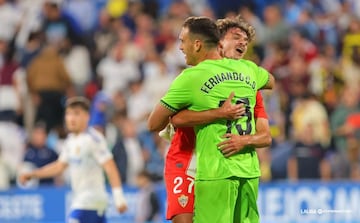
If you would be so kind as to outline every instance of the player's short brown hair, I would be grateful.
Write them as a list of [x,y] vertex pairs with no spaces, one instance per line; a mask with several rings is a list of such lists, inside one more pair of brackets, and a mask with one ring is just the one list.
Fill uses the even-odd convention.
[[86,111],[87,112],[89,112],[90,108],[90,102],[87,98],[80,96],[76,96],[74,97],[68,98],[66,101],[66,108],[73,108],[78,107]]
[[189,33],[193,35],[197,35],[201,37],[202,41],[203,41],[207,44],[212,47],[217,47],[218,43],[219,43],[220,37],[219,31],[215,22],[211,19],[207,17],[203,16],[195,17],[193,16],[186,19],[183,25],[184,28],[188,28],[189,29]]
[[246,33],[249,42],[253,41],[255,37],[255,31],[254,27],[250,24],[240,15],[238,15],[238,16],[234,18],[230,18],[218,19],[216,22],[217,27],[220,33],[220,39],[222,39],[228,31],[229,29],[234,28],[239,28]]

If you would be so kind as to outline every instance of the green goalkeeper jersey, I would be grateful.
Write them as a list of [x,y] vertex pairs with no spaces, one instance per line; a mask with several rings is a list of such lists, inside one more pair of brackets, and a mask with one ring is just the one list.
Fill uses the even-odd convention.
[[232,121],[228,120],[218,120],[209,124],[195,126],[196,140],[197,171],[196,176],[196,180],[208,180],[223,179],[234,176],[248,178],[256,177],[260,176],[259,164],[255,148],[251,147],[245,148],[238,153],[226,159],[216,145],[223,140],[222,136],[226,133],[243,134],[254,134],[255,130],[255,125],[253,112],[256,101],[256,91],[268,83],[269,73],[264,69],[247,60],[219,59],[221,60],[206,60],[193,67],[185,69],[173,82],[165,96],[161,99],[161,103],[169,109],[176,112],[182,109],[189,109],[195,111],[200,111],[218,108],[225,101],[233,90],[235,93],[232,103],[246,103],[246,114],[240,119]]

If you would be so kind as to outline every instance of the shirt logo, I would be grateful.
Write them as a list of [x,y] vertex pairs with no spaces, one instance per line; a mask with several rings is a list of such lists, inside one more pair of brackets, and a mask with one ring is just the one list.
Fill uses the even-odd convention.
[[178,196],[178,201],[181,207],[185,208],[188,203],[188,196],[187,196],[183,194],[179,197]]

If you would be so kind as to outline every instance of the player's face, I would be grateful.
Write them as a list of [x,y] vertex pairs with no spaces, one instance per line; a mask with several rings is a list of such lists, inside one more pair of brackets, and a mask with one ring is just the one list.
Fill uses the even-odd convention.
[[66,109],[65,118],[66,127],[70,132],[79,133],[83,131],[87,128],[87,125],[89,120],[89,116],[88,112],[84,111],[82,108],[78,107],[71,107]]
[[248,42],[248,38],[246,33],[239,28],[234,27],[228,30],[223,39],[220,40],[220,48],[221,54],[223,57],[235,59],[240,59],[243,57],[247,50]]
[[182,28],[180,35],[179,34],[180,45],[179,49],[184,53],[187,66],[188,65],[196,65],[196,60],[194,56],[194,43],[190,36],[188,28]]

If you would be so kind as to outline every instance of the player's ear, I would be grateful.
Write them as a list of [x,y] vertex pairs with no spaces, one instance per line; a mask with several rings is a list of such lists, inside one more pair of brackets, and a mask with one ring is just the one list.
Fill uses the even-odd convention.
[[202,46],[202,41],[198,40],[195,40],[194,44],[195,52],[199,52],[201,50]]
[[218,52],[219,52],[222,57],[223,55],[223,45],[221,41],[219,41],[218,48]]
[[218,45],[218,49],[221,50],[223,49],[223,46],[222,41],[219,41]]

